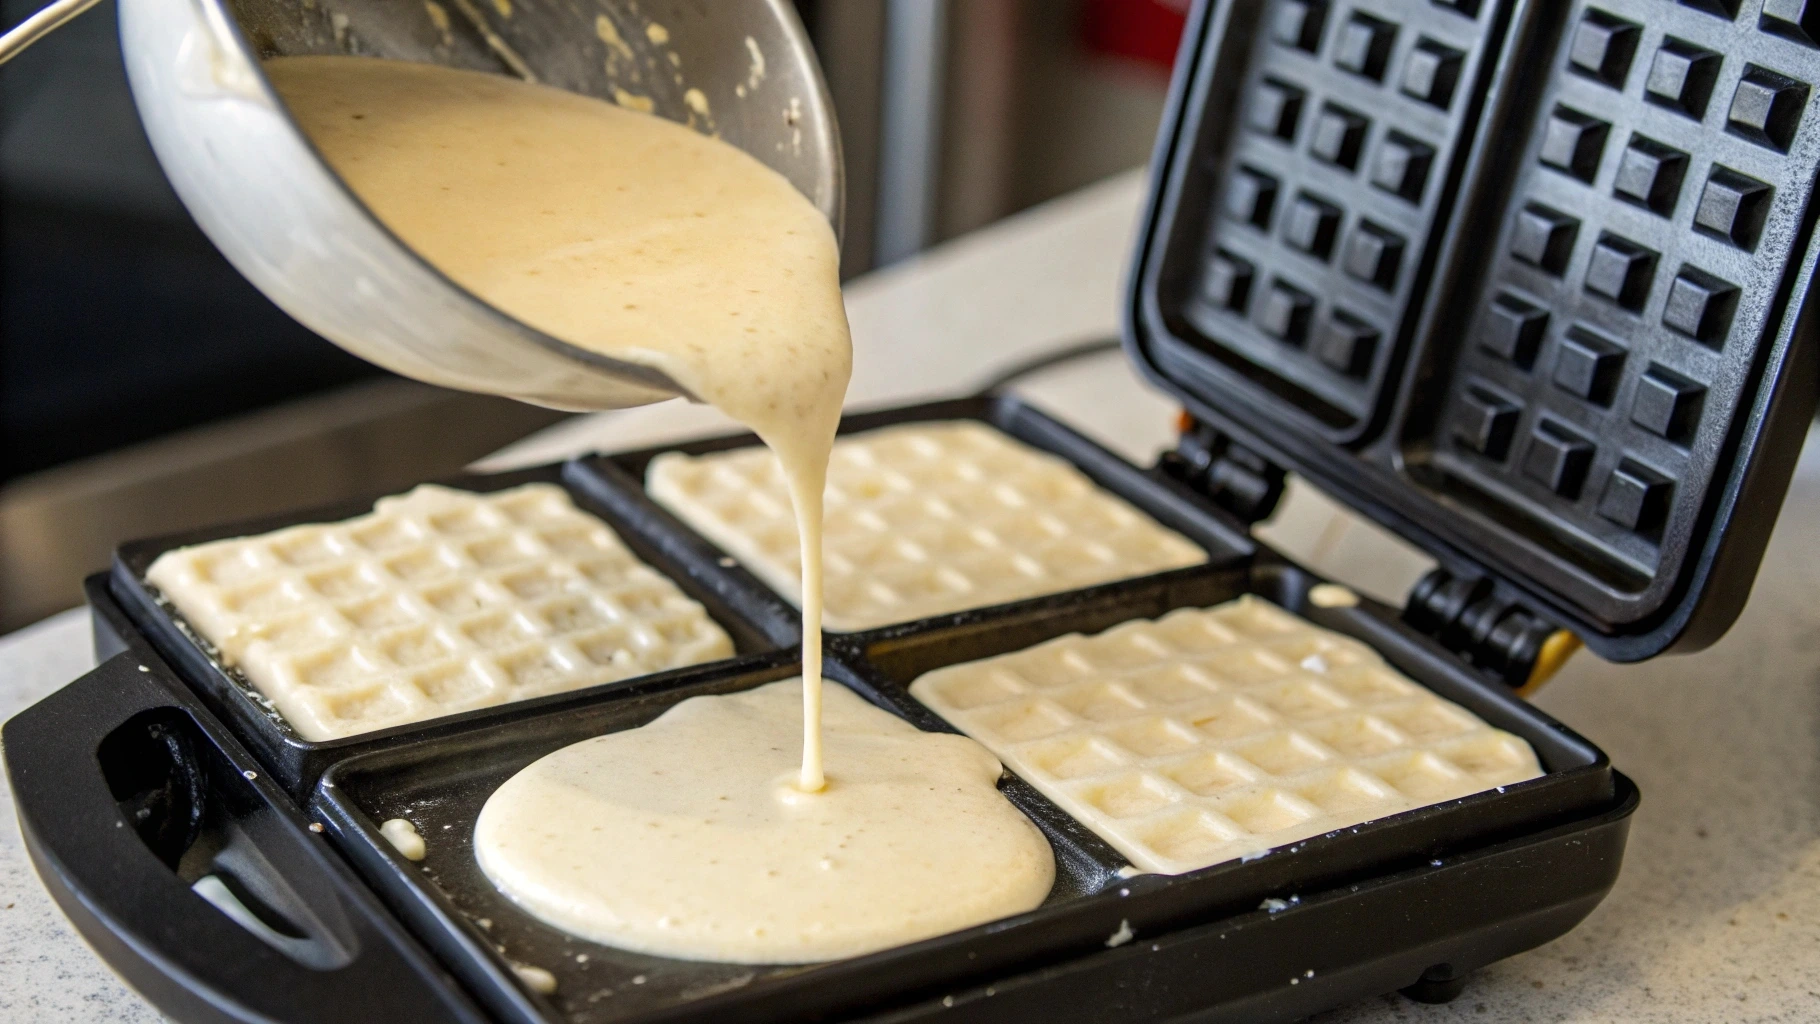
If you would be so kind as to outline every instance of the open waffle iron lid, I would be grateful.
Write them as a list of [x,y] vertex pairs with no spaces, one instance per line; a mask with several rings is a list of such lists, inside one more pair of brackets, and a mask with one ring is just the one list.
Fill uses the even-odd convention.
[[1464,605],[1520,609],[1576,631],[1598,654],[1623,662],[1711,644],[1742,610],[1814,409],[1817,372],[1810,290],[1816,258],[1812,199],[1820,156],[1820,3],[1813,0],[1265,0],[1203,0],[1189,23],[1154,161],[1153,186],[1130,286],[1126,344],[1140,368],[1182,400],[1207,433],[1200,453],[1268,471],[1293,471],[1436,556],[1443,568],[1415,589],[1406,618],[1458,618]]

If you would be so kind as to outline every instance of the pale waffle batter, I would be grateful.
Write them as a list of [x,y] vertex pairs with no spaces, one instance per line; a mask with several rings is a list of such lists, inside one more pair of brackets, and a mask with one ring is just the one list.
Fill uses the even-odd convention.
[[[1008,602],[1203,563],[1206,552],[1099,487],[1064,460],[1029,447],[980,422],[956,421],[896,426],[838,438],[834,447],[825,499],[825,622],[831,628],[851,631]],[[652,461],[646,482],[652,496],[722,547],[777,591],[800,603],[798,540],[783,473],[771,452],[755,447],[694,456],[670,452]]]
[[454,280],[507,314],[574,345],[661,369],[691,395],[749,426],[784,460],[803,533],[804,790],[820,789],[822,771],[819,747],[821,498],[828,457],[850,373],[851,344],[839,282],[839,246],[828,220],[788,180],[736,147],[678,124],[564,90],[487,73],[361,57],[279,57],[262,65],[292,113],[336,172],[388,228]]
[[297,526],[255,537],[224,540],[165,552],[145,575],[216,651],[221,663],[239,669],[301,737],[318,742],[731,656],[732,641],[695,601],[637,558],[602,521],[577,509],[559,486],[533,484],[483,495],[429,484],[378,502],[372,513],[341,522]]
[[1405,678],[1360,642],[1316,626],[1249,595],[1214,608],[1180,610],[1157,620],[1129,621],[1090,638],[1074,633],[1019,652],[932,671],[913,682],[911,693],[965,733],[981,741],[1013,770],[1145,870],[1174,875],[1397,813],[1536,777],[1543,773],[1531,746]]
[[662,956],[748,963],[798,963],[861,955],[1027,911],[1042,903],[1054,883],[1055,859],[1044,835],[996,789],[1002,766],[979,743],[961,736],[921,731],[837,684],[826,686],[827,785],[810,795],[795,786],[794,742],[800,707],[800,681],[791,679],[739,693],[685,699],[645,726],[601,736],[557,750],[514,775],[490,797],[476,823],[474,843],[480,866],[499,888],[533,915],[567,932],[609,945]]

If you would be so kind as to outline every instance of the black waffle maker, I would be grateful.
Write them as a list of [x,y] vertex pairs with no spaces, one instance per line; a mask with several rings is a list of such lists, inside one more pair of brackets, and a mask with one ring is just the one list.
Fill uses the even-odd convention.
[[[1591,911],[1615,880],[1638,791],[1596,748],[1520,699],[1574,633],[1600,655],[1623,662],[1710,644],[1734,620],[1748,592],[1815,404],[1813,194],[1820,128],[1807,100],[1820,79],[1820,3],[1806,0],[1276,0],[1198,4],[1183,45],[1129,295],[1128,352],[1189,409],[1179,447],[1150,469],[1133,467],[1012,397],[993,395],[847,418],[844,429],[975,417],[1062,458],[1208,550],[1205,566],[828,639],[828,675],[926,730],[946,727],[906,693],[922,671],[1252,592],[1373,646],[1405,673],[1535,746],[1546,775],[1179,876],[1130,875],[1122,857],[1015,776],[1001,787],[1048,835],[1059,859],[1055,892],[1034,912],[865,957],[812,967],[751,967],[667,961],[569,939],[500,898],[473,864],[470,827],[485,796],[524,764],[569,742],[646,722],[689,695],[734,691],[795,674],[799,631],[790,605],[644,495],[646,451],[456,483],[486,490],[537,479],[557,482],[708,608],[736,639],[734,659],[332,742],[306,743],[266,711],[141,581],[149,561],[168,547],[364,512],[367,502],[131,544],[88,583],[101,666],[5,725],[5,754],[26,842],[45,884],[98,953],[163,1011],[179,1021],[486,1021],[537,1024],[741,1020],[1286,1020],[1396,988],[1429,1002],[1452,998],[1475,968],[1559,937]],[[1432,553],[1439,564],[1401,607],[1316,607],[1312,574],[1251,540],[1247,527],[1275,506],[1291,470]],[[429,838],[427,860],[407,862],[376,831],[378,821],[406,815]],[[534,991],[513,968],[527,963],[551,972],[554,992]],[[700,452],[755,443],[735,436],[682,447]]]

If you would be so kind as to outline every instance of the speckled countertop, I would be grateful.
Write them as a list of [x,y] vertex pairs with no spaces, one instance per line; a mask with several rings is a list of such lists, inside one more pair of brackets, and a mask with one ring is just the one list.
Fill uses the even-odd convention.
[[[1320,1024],[1380,1022],[1820,1022],[1820,605],[1820,442],[1811,437],[1755,590],[1739,625],[1709,652],[1619,667],[1581,655],[1536,701],[1600,745],[1643,789],[1622,874],[1612,894],[1578,929],[1552,944],[1479,971],[1458,1001],[1423,1007],[1391,994],[1316,1017]],[[864,406],[966,390],[991,370],[1052,346],[1114,330],[1120,278],[1143,182],[1132,174],[1077,194],[859,283],[848,294],[857,347],[853,403]],[[0,1024],[155,1021],[160,1018],[84,947],[31,873],[12,814],[0,811]],[[1069,366],[1031,382],[1030,396],[1131,458],[1145,459],[1168,438],[1170,409],[1113,357]],[[1393,599],[1423,569],[1419,556],[1300,489],[1265,536],[1314,568]],[[0,640],[0,720],[89,668],[87,619],[77,610]],[[629,447],[725,425],[711,411],[672,404],[572,422],[503,452],[491,465],[525,464],[599,446]]]

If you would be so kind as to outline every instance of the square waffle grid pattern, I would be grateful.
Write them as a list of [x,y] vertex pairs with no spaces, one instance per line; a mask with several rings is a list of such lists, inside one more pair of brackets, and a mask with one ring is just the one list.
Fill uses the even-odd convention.
[[1246,596],[1211,609],[1183,609],[1159,619],[1130,621],[1094,636],[1069,635],[1019,652],[937,670],[916,679],[910,693],[959,729],[986,745],[1010,768],[1146,871],[1178,874],[1416,808],[1537,777],[1543,772],[1529,744],[1408,680],[1359,642],[1308,623],[1256,597]]
[[1209,125],[1204,130],[1231,131],[1223,191],[1208,227],[1191,316],[1208,343],[1226,348],[1338,412],[1324,417],[1331,426],[1365,421],[1376,404],[1390,353],[1425,305],[1424,263],[1442,235],[1453,163],[1463,158],[1470,126],[1476,122],[1474,88],[1482,63],[1496,55],[1497,0],[1445,3],[1421,0],[1274,0],[1265,12],[1240,109],[1231,125]]
[[566,492],[552,484],[531,484],[485,495],[428,484],[376,503],[373,513],[336,523],[301,525],[261,536],[223,540],[167,552],[152,565],[145,578],[175,608],[223,668],[238,670],[300,736],[312,742],[333,739],[732,656],[734,644],[702,607],[634,555],[605,523],[575,508]]
[[[908,424],[840,437],[834,448],[825,498],[825,625],[832,630],[854,631],[1019,600],[1205,563],[1207,552],[1101,488],[1064,460],[1029,447],[982,423],[954,421]],[[800,556],[795,521],[780,466],[769,450],[757,446],[697,456],[669,452],[652,461],[646,477],[649,494],[746,565],[770,586],[800,606]]]
[[1800,226],[1820,159],[1810,96],[1820,81],[1820,4],[1798,0],[1670,4],[1656,0],[1596,0],[1573,6],[1484,280],[1453,373],[1436,461],[1505,521],[1542,522],[1599,563],[1603,578],[1672,576],[1678,567],[1660,565],[1667,538],[1693,528],[1727,433],[1747,408],[1757,349],[1774,338],[1790,264],[1798,264],[1808,231]]

